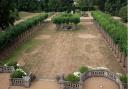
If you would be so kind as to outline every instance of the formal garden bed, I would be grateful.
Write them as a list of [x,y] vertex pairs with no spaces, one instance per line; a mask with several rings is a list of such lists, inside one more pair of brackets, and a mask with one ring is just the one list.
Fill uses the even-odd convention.
[[10,73],[10,80],[9,78],[10,82],[10,86],[22,86],[27,88],[31,86],[31,82],[36,78],[32,73],[28,73],[24,71],[24,69],[20,66],[21,65],[16,62],[11,62],[9,63],[3,65],[5,66],[0,66],[0,73]]
[[76,30],[77,28],[78,23],[80,23],[80,15],[76,13],[75,14],[69,13],[63,13],[61,14],[60,14],[56,16],[53,17],[52,20],[53,23],[56,24],[57,29],[60,30]]

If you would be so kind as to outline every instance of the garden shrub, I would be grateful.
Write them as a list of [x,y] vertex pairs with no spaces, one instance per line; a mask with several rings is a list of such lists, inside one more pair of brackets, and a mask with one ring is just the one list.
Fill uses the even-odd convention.
[[52,22],[56,24],[60,24],[58,25],[63,24],[71,24],[69,23],[78,24],[80,21],[80,15],[78,14],[64,13],[61,14],[56,16],[52,18]]
[[75,82],[79,82],[80,78],[76,76],[73,74],[69,74],[65,79],[66,81]]
[[82,66],[83,67],[80,67],[79,71],[81,72],[79,73],[84,73],[89,71],[90,70],[86,67]]
[[116,45],[117,43],[119,47],[121,52],[122,52],[126,55],[124,56],[127,56],[128,49],[127,40],[127,31],[128,31],[126,26],[125,26],[112,18],[111,16],[100,11],[93,11],[92,14],[94,18],[101,26],[104,30],[108,33],[115,43]]
[[5,65],[9,66],[13,66],[16,70],[17,68],[17,62],[15,61],[10,61]]
[[120,78],[120,81],[121,79],[122,83],[126,83],[127,85],[128,81],[128,76],[126,75],[122,75]]
[[124,6],[120,9],[119,14],[120,18],[121,17],[124,22],[127,22],[128,21],[127,8],[128,4],[127,6]]
[[16,71],[15,71],[11,74],[11,78],[22,78],[27,75],[26,74],[22,69],[16,69]]
[[123,85],[124,89],[127,89],[128,79],[128,75],[124,75],[120,76],[120,79]]
[[11,27],[8,27],[4,33],[3,31],[0,35],[0,50],[4,49],[5,48],[9,45],[9,43],[13,42],[18,36],[27,31],[30,30],[31,27],[36,25],[42,21],[49,16],[46,14],[41,14],[37,16],[31,18],[16,25]]

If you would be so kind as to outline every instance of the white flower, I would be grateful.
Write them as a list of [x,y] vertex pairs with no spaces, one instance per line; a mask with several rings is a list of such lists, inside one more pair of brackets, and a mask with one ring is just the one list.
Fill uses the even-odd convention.
[[17,69],[15,70],[17,71],[21,71],[19,72],[26,73],[22,70],[24,69],[19,68]]
[[7,66],[7,64],[4,64],[4,66]]
[[19,65],[21,64],[17,64],[17,67],[21,66]]
[[73,75],[77,77],[80,77],[80,74],[82,73],[78,72],[74,72]]
[[24,75],[26,75],[28,74],[24,72]]

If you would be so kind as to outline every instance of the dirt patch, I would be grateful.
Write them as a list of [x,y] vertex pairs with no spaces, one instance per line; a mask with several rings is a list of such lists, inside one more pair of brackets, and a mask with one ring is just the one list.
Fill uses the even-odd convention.
[[42,39],[43,40],[44,39],[48,39],[52,36],[48,35],[40,35],[35,38],[36,39]]
[[[119,89],[119,87],[116,83],[109,79],[102,77],[94,77],[90,78],[86,80],[84,85],[84,89]],[[92,87],[92,85],[93,85],[93,86]]]
[[78,37],[80,38],[89,39],[96,38],[96,36],[89,34],[79,34]]

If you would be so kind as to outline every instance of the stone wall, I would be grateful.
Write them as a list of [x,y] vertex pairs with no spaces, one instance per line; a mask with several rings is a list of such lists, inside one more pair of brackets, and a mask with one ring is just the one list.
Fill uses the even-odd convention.
[[64,75],[61,76],[59,80],[59,81],[61,88],[62,89],[83,89],[83,85],[86,79],[93,77],[104,77],[109,79],[116,83],[119,87],[120,89],[124,89],[120,80],[117,75],[107,70],[99,69],[101,70],[92,70],[87,72],[80,75],[80,81],[76,83],[74,83],[67,81],[64,80]]
[[0,66],[0,73],[10,73],[14,71],[15,71],[14,67],[12,66]]

